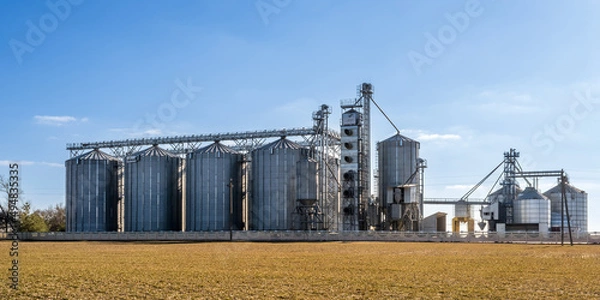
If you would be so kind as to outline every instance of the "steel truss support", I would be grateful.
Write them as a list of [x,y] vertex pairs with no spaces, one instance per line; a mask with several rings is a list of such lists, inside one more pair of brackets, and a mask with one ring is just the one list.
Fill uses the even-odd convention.
[[[78,155],[81,150],[104,149],[110,149],[116,157],[124,157],[137,151],[143,146],[160,145],[170,145],[174,153],[181,154],[198,149],[202,142],[225,141],[231,141],[241,150],[250,151],[263,145],[268,138],[275,138],[291,136],[298,136],[303,138],[304,145],[310,141],[311,137],[317,134],[313,128],[297,128],[295,129],[267,130],[261,131],[209,134],[200,135],[131,139],[112,141],[77,143],[67,144],[66,149],[70,151],[71,157]],[[327,130],[320,134],[339,142],[340,137],[338,133]]]
[[311,139],[306,141],[311,145],[310,147],[318,163],[318,205],[323,211],[324,220],[322,220],[322,228],[327,230],[334,231],[339,230],[338,218],[339,206],[339,163],[340,143],[338,138],[326,133],[330,132],[328,122],[331,110],[328,106],[323,104],[318,111],[313,112],[313,128],[316,134]]

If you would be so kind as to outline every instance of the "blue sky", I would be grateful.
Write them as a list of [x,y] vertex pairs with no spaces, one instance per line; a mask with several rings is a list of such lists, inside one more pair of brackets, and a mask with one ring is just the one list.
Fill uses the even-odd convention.
[[[354,97],[356,85],[366,81],[375,85],[374,99],[383,107],[405,135],[421,141],[421,155],[430,163],[426,173],[426,197],[460,197],[502,160],[502,153],[513,147],[521,152],[523,164],[531,170],[566,169],[574,185],[589,192],[589,230],[600,231],[600,175],[599,140],[595,130],[600,119],[600,22],[598,1],[433,1],[230,0],[226,1],[53,1],[1,2],[0,19],[0,94],[2,102],[0,161],[8,174],[7,161],[21,160],[24,197],[40,209],[64,200],[64,162],[69,156],[66,143],[130,138],[312,126],[311,113],[323,102],[334,108],[331,124],[335,130],[340,118],[339,100]],[[373,141],[383,140],[395,132],[380,114],[373,113]],[[172,97],[182,84],[192,87],[194,98],[181,98],[174,109]],[[161,113],[171,113],[154,126],[143,120]],[[428,62],[417,66],[410,60],[417,53]],[[542,190],[554,185],[553,179],[540,182]],[[451,208],[439,206],[425,208],[427,213]],[[483,196],[488,190],[484,189],[474,196]]]

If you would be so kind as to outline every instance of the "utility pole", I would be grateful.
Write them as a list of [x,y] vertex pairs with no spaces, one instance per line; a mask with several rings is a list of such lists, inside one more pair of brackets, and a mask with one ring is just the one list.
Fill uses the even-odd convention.
[[565,211],[567,216],[567,218],[568,229],[569,233],[570,245],[573,246],[572,230],[571,229],[570,222],[570,218],[566,194],[566,189],[567,179],[563,169],[562,171],[561,169],[561,194],[562,192],[561,199],[562,204],[561,207],[561,245],[565,244],[564,243],[564,224],[563,207]]

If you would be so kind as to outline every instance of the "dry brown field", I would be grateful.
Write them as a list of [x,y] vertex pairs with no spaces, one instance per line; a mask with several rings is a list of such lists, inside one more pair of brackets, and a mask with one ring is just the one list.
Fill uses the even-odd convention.
[[0,295],[8,295],[7,299],[600,299],[600,245],[563,246],[547,245],[444,243],[342,242],[310,243],[174,243],[152,242],[21,242],[19,246],[19,291],[9,289],[10,245],[7,241],[0,241],[2,276]]

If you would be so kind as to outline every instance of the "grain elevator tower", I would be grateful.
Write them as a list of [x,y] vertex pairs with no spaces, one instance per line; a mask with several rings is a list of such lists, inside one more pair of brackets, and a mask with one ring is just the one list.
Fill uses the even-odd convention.
[[364,230],[367,228],[364,212],[370,193],[370,164],[370,103],[372,100],[373,89],[371,83],[363,83],[357,87],[358,99],[344,100],[341,103],[342,112],[341,131],[341,151],[342,195],[342,230],[352,231],[359,230]]

